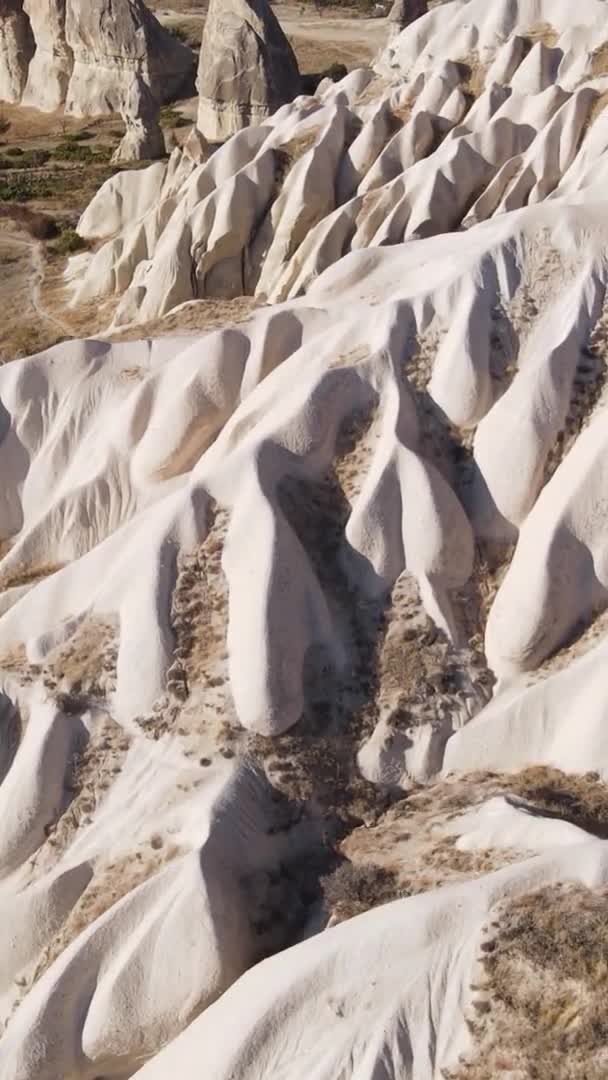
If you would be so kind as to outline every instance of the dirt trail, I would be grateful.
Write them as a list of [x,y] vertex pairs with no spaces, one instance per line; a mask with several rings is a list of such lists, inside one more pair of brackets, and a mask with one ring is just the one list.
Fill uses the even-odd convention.
[[329,45],[345,43],[355,43],[365,47],[373,54],[380,49],[386,41],[388,30],[386,20],[381,19],[318,17],[308,17],[288,16],[282,20],[282,26],[287,35],[323,42]]
[[[284,31],[291,40],[299,59],[305,70],[310,67],[308,61],[312,45],[316,46],[324,62],[340,59],[340,46],[346,46],[348,51],[343,60],[350,66],[358,62],[364,63],[373,59],[387,41],[388,30],[386,19],[363,18],[354,8],[338,13],[328,11],[322,16],[309,3],[274,3],[274,11]],[[162,23],[169,26],[187,22],[193,26],[200,25],[201,37],[206,14],[200,7],[179,4],[155,5],[155,13]]]
[[42,288],[45,278],[45,265],[43,245],[40,241],[25,238],[14,233],[4,232],[0,237],[0,244],[27,249],[31,266],[30,291],[28,296],[29,304],[39,319],[53,327],[53,330],[66,337],[73,336],[71,328],[64,322],[43,306],[42,299]]

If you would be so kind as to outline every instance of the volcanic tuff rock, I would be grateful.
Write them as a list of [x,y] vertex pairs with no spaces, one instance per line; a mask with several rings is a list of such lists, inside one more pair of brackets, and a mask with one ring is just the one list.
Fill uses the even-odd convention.
[[27,81],[21,103],[45,111],[53,111],[61,107],[66,101],[73,67],[73,52],[66,38],[66,0],[24,0],[23,9],[29,20],[35,44],[35,51],[28,68]]
[[301,85],[296,58],[267,0],[211,0],[203,37],[199,70],[199,104],[198,127],[210,142],[222,141],[248,125],[261,123],[279,107],[296,96]]
[[174,96],[193,74],[193,54],[173,36],[166,32],[141,0],[101,0],[93,5],[89,0],[17,0],[8,4],[4,1],[5,8],[0,8],[0,33],[3,46],[0,63],[0,98],[49,111],[65,106],[66,112],[78,115],[96,115],[115,111],[123,113],[141,134],[135,137],[131,127],[120,156],[125,161],[129,146],[162,153],[156,126],[159,103]]
[[[144,322],[172,310],[170,336],[74,341],[0,367],[0,1080],[122,1078],[208,1080],[394,1080],[534,1077],[605,1080],[608,880],[608,231],[608,40],[605,1],[456,0],[434,10],[393,39],[375,66],[282,107],[262,124],[240,131],[213,153],[196,131],[168,162],[116,175],[101,188],[79,225],[96,244],[68,265],[83,300],[114,293],[122,314]],[[188,316],[212,307],[198,298],[255,292],[244,319],[187,337]]]
[[0,100],[12,103],[18,102],[21,98],[26,82],[29,63],[34,51],[35,46],[29,22],[23,11],[23,0],[0,0]]
[[428,9],[426,0],[395,0],[390,11],[388,18],[394,33],[399,33],[413,22],[423,15],[427,13]]
[[162,157],[165,152],[164,138],[160,127],[158,103],[147,85],[139,75],[135,75],[126,93],[120,110],[124,121],[126,130],[125,135],[112,160],[116,163],[139,160],[152,160]]

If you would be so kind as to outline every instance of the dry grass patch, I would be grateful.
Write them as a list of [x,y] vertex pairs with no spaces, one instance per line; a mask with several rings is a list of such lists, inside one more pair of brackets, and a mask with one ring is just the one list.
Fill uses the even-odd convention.
[[16,567],[14,570],[0,576],[0,592],[9,588],[18,587],[37,583],[62,569],[63,564],[50,562],[45,564],[35,564],[31,566]]
[[527,30],[523,32],[522,36],[532,45],[539,43],[539,42],[550,48],[555,47],[559,40],[559,32],[550,24],[545,22],[536,24]]
[[[193,335],[239,324],[253,315],[261,303],[253,297],[246,296],[228,300],[217,299],[203,300],[193,300],[177,310],[169,313],[163,318],[149,323],[139,324],[117,331],[108,336],[108,340],[115,341],[140,340],[145,337],[158,337],[176,333]],[[112,313],[108,310],[104,317],[105,325],[110,321]],[[95,311],[91,311],[88,319],[92,320]],[[68,311],[67,317],[71,321],[72,317]]]
[[342,863],[330,874],[322,878],[321,887],[325,906],[336,921],[344,921],[383,904],[405,897],[410,894],[400,885],[398,875],[388,868],[371,864],[354,864],[347,861]]
[[545,766],[534,766],[512,776],[507,775],[501,778],[501,783],[511,792],[520,796],[547,816],[558,817],[583,829],[594,836],[608,840],[608,786],[600,780],[597,773],[575,774],[565,774],[560,770]]
[[44,950],[33,973],[30,984],[30,988],[78,936],[126,895],[148,880],[168,863],[180,854],[180,849],[172,842],[155,849],[151,844],[148,849],[129,853],[101,867],[95,874],[73,908],[61,929]]
[[605,42],[592,53],[590,60],[590,72],[593,77],[599,77],[608,74],[608,42]]
[[605,1005],[608,986],[608,897],[605,892],[566,884],[549,886],[516,899],[498,910],[493,926],[497,926],[496,935],[484,943],[482,995],[474,1004],[477,1015],[469,1024],[477,1043],[470,1060],[449,1075],[450,1080],[553,1080],[604,1080],[608,1072],[608,1022]]
[[596,99],[593,104],[587,118],[585,126],[585,132],[588,130],[608,106],[608,91],[604,91],[603,93],[597,95]]
[[460,87],[464,94],[470,99],[475,100],[481,95],[485,88],[486,77],[487,73],[487,66],[481,63],[479,56],[477,52],[472,52],[464,58],[456,63],[461,73],[461,82]]
[[[608,837],[608,787],[593,774],[568,776],[558,770],[540,766],[530,768],[516,774],[474,773],[451,778],[417,790],[395,803],[372,825],[355,829],[340,843],[341,854],[359,868],[370,864],[388,871],[396,877],[395,896],[413,895],[458,881],[470,880],[520,860],[523,853],[520,849],[484,849],[465,851],[457,847],[458,835],[452,824],[463,814],[497,796],[516,796],[524,801],[524,809],[549,817],[558,817],[600,838]],[[369,906],[384,902],[379,891],[377,900]]]
[[83,621],[69,639],[50,653],[44,666],[43,677],[45,686],[52,691],[58,689],[76,698],[83,697],[102,698],[115,689],[118,640],[118,626],[112,620],[91,616]]

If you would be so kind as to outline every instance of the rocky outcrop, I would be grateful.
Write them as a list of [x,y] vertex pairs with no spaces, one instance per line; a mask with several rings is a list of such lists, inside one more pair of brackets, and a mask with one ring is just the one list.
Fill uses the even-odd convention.
[[248,125],[261,123],[278,108],[295,97],[300,89],[300,78],[296,58],[267,0],[211,0],[202,43],[199,72],[199,104],[198,127],[207,139],[214,142],[222,141]]
[[428,9],[426,0],[395,0],[389,14],[388,18],[392,34],[397,34],[423,15],[427,13]]
[[59,108],[66,100],[73,63],[72,51],[66,40],[65,26],[66,20],[66,0],[24,0],[23,7],[28,17],[35,45],[35,51],[30,63],[22,103],[46,111],[53,111]]
[[143,153],[156,156],[164,150],[158,124],[159,104],[177,95],[191,81],[194,71],[193,53],[164,29],[141,0],[102,0],[94,5],[88,0],[0,0],[0,99],[29,105],[44,111],[53,111],[64,105],[66,112],[82,116],[121,112],[128,128],[119,159],[124,161],[129,147],[134,147],[136,158]]
[[15,103],[20,101],[27,80],[28,68],[35,47],[29,21],[23,10],[23,0],[0,0],[0,100],[11,103]]
[[192,74],[193,53],[164,29],[141,0],[104,0],[98,5],[91,4],[89,0],[68,0],[66,11],[66,37],[73,55],[73,68],[66,98],[66,110],[78,115],[120,110],[134,75],[140,76],[159,101],[167,101],[177,96]]
[[137,75],[133,80],[126,94],[121,111],[125,125],[125,135],[113,158],[114,163],[145,160],[152,160],[162,157],[165,151],[164,137],[159,124],[159,114],[158,103],[141,77]]

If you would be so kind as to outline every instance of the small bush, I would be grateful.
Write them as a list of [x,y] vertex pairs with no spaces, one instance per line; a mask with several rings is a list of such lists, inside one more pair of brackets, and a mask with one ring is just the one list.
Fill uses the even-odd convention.
[[176,38],[183,44],[197,51],[199,49],[201,41],[201,29],[200,20],[195,19],[191,20],[185,20],[179,23],[168,25],[165,28]]
[[42,177],[25,173],[20,173],[4,178],[0,178],[0,202],[16,202],[20,203],[39,198],[46,198],[56,193],[56,186],[49,177]]
[[161,110],[160,117],[160,125],[164,128],[175,128],[188,127],[192,125],[192,121],[185,117],[176,110],[170,107],[166,107]]
[[10,147],[5,150],[3,157],[0,160],[0,170],[8,170],[32,168],[39,168],[45,165],[49,161],[51,154],[47,150],[35,149],[25,151],[19,147]]
[[66,140],[58,145],[52,152],[52,156],[54,160],[70,162],[77,162],[85,164],[98,163],[104,163],[110,160],[112,153],[112,149],[105,146],[99,146],[94,149],[79,142]]
[[336,83],[342,80],[348,73],[347,67],[342,63],[334,62],[323,72],[321,78],[328,78]]
[[81,143],[92,139],[95,137],[93,132],[85,130],[69,133],[64,136],[64,141],[67,143]]
[[509,790],[531,803],[547,816],[559,817],[602,839],[608,839],[608,786],[600,780],[599,775],[594,773],[578,774],[565,774],[559,770],[543,766],[529,768],[509,778]]
[[50,246],[51,250],[57,254],[67,256],[87,249],[88,245],[86,241],[71,227],[67,227],[62,230],[58,238]]
[[332,873],[321,879],[321,888],[326,907],[340,920],[348,919],[382,904],[404,897],[408,894],[400,885],[396,873],[390,869],[372,864],[354,864],[345,860]]

